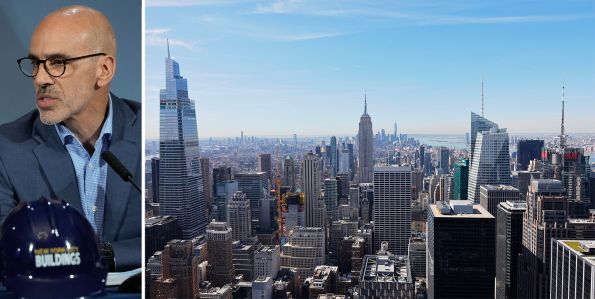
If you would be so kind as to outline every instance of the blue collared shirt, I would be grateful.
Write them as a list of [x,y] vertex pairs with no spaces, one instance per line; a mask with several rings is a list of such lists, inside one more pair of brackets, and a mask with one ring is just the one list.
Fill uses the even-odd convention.
[[101,153],[109,149],[112,132],[112,102],[110,95],[108,106],[108,113],[94,147],[95,149],[92,155],[89,154],[82,144],[70,130],[61,123],[54,125],[57,131],[72,160],[76,175],[83,210],[86,217],[94,228],[99,238],[102,236],[103,226],[104,209],[106,196],[106,186],[108,165],[101,157]]

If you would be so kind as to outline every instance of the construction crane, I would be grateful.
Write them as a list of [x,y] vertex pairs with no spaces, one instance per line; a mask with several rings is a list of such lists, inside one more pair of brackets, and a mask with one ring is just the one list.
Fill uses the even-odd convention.
[[276,152],[277,160],[277,199],[278,207],[279,237],[280,244],[282,245],[282,241],[284,234],[283,216],[282,205],[281,183],[280,169],[281,167],[281,159],[279,153],[279,144],[277,144]]

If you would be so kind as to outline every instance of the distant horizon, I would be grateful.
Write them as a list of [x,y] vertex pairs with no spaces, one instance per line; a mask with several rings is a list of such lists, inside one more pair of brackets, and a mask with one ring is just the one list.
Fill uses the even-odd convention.
[[[510,137],[520,137],[529,136],[527,137],[539,136],[554,137],[559,136],[559,132],[555,133],[551,132],[535,132],[513,133],[508,132]],[[301,135],[297,134],[297,138],[329,138],[333,136],[340,138],[345,137],[356,137],[358,133],[351,135],[340,134],[328,135]],[[461,134],[451,133],[436,134],[430,133],[398,133],[399,134],[406,134],[410,137],[415,136],[462,136],[464,137],[467,132]],[[253,135],[245,134],[244,137],[267,138],[273,138],[292,139],[294,134],[286,135]],[[595,132],[566,132],[566,136],[580,136],[595,137]],[[240,137],[239,133],[238,135],[222,136],[210,136],[202,137],[199,135],[199,140],[218,139],[223,139]],[[157,138],[144,138],[148,141],[156,141],[160,138],[156,137]]]
[[179,63],[181,75],[188,80],[188,96],[195,101],[199,136],[234,137],[242,130],[248,135],[269,136],[300,135],[327,136],[357,133],[359,117],[363,114],[365,93],[375,133],[379,127],[392,131],[393,122],[398,122],[398,131],[410,134],[464,134],[470,127],[469,111],[481,114],[483,108],[487,118],[517,135],[532,132],[558,132],[560,127],[562,87],[565,86],[565,126],[567,131],[584,134],[595,129],[595,38],[595,2],[581,0],[569,2],[513,1],[469,1],[420,3],[415,1],[361,3],[357,1],[274,0],[270,1],[188,1],[183,8],[175,1],[146,0],[145,97],[146,137],[157,138],[159,127],[159,90],[165,87],[164,61],[168,54],[167,39],[172,57]]

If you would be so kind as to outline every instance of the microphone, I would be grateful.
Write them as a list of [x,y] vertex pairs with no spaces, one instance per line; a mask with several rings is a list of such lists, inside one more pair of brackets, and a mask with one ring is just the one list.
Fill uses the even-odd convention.
[[140,187],[134,182],[133,177],[131,173],[121,162],[112,152],[108,151],[101,152],[101,156],[114,171],[126,182],[130,182],[135,189],[139,192],[141,192]]

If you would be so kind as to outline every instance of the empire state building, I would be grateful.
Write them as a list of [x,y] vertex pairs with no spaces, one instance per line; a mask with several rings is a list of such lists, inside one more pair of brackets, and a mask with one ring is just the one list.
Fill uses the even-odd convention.
[[358,157],[358,183],[372,183],[373,177],[373,156],[374,152],[373,147],[373,134],[371,117],[367,113],[367,100],[365,96],[364,114],[360,118],[358,136],[358,146],[359,150]]

